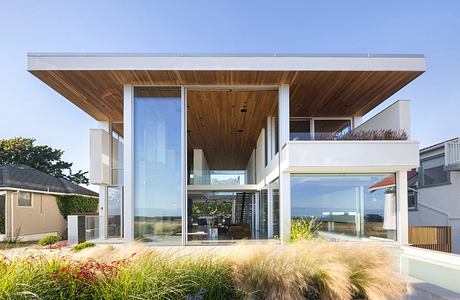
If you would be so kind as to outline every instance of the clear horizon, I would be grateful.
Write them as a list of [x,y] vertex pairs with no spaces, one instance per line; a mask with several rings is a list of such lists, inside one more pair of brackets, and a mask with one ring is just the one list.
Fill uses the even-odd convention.
[[456,1],[387,1],[380,3],[365,1],[348,2],[332,1],[310,4],[303,1],[288,1],[281,3],[274,1],[234,1],[226,3],[211,1],[169,1],[165,3],[139,1],[135,4],[118,1],[38,2],[28,1],[0,2],[0,85],[1,89],[0,102],[3,112],[0,122],[0,138],[19,136],[36,138],[38,144],[46,144],[65,151],[64,159],[74,163],[74,170],[89,170],[89,129],[97,126],[97,122],[27,71],[27,52],[135,53],[200,53],[257,54],[261,53],[326,54],[421,54],[427,56],[427,71],[414,81],[373,110],[368,117],[374,114],[398,99],[412,99],[412,138],[420,141],[422,148],[460,135],[460,127],[457,120],[460,106],[459,76],[460,60],[460,40],[458,36],[460,28],[460,2]]

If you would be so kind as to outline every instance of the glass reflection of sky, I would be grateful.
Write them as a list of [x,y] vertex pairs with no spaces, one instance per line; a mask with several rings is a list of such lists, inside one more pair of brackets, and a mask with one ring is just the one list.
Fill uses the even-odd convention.
[[135,98],[134,113],[134,167],[135,213],[135,217],[181,216],[181,195],[182,191],[181,172],[181,98],[154,98]]
[[307,216],[315,216],[320,217],[327,212],[357,212],[357,193],[363,192],[364,199],[364,210],[365,214],[377,214],[383,216],[384,210],[384,196],[385,190],[383,189],[372,192],[367,191],[370,187],[391,174],[373,174],[371,175],[294,175],[291,178],[291,212],[293,217]]

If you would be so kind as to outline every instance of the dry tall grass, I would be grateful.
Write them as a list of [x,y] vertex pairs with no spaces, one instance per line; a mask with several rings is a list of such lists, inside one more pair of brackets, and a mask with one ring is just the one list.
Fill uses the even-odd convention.
[[[161,296],[155,297],[144,292],[149,290],[149,284],[170,283],[172,290],[179,289],[176,295],[184,295],[179,293],[181,282],[193,281],[196,287],[212,285],[214,291],[219,287],[200,278],[205,270],[213,268],[217,275],[205,278],[220,278],[234,284],[233,288],[226,283],[226,293],[231,293],[245,299],[336,299],[341,300],[358,298],[373,299],[401,299],[405,291],[404,281],[392,270],[392,258],[383,246],[342,243],[333,243],[321,240],[298,242],[282,246],[270,244],[266,245],[240,245],[224,247],[153,248],[138,243],[111,246],[101,245],[74,253],[66,253],[71,260],[86,260],[90,259],[109,264],[114,261],[127,259],[131,261],[120,274],[121,278],[115,278],[113,282],[104,282],[106,286],[98,288],[101,295],[126,292],[131,288],[144,285],[137,296],[143,299],[165,299]],[[171,275],[162,274],[155,270],[158,266],[165,267]],[[136,274],[142,274],[141,278],[135,278]],[[125,286],[120,289],[120,284]]]

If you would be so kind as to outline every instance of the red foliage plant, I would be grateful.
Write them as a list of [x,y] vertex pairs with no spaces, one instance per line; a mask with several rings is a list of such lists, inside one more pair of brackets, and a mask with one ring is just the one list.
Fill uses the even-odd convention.
[[90,259],[85,261],[71,261],[65,266],[61,268],[55,273],[51,275],[52,279],[61,280],[66,283],[74,281],[77,285],[97,282],[101,278],[110,279],[117,275],[121,267],[130,263],[128,259],[117,260],[110,263],[102,263],[98,262],[93,259]]

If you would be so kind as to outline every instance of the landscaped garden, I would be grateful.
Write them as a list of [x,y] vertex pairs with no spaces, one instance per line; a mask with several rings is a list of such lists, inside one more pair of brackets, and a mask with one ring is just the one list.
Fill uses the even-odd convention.
[[[17,252],[8,252],[16,249],[0,252],[0,299],[229,299],[398,299],[404,292],[404,284],[392,268],[392,260],[386,250],[376,246],[336,243],[315,239],[296,242],[283,246],[274,244],[260,245],[239,245],[224,247],[155,248],[140,244],[120,245],[87,245],[73,249],[37,246]],[[194,297],[201,293],[205,298]]]

